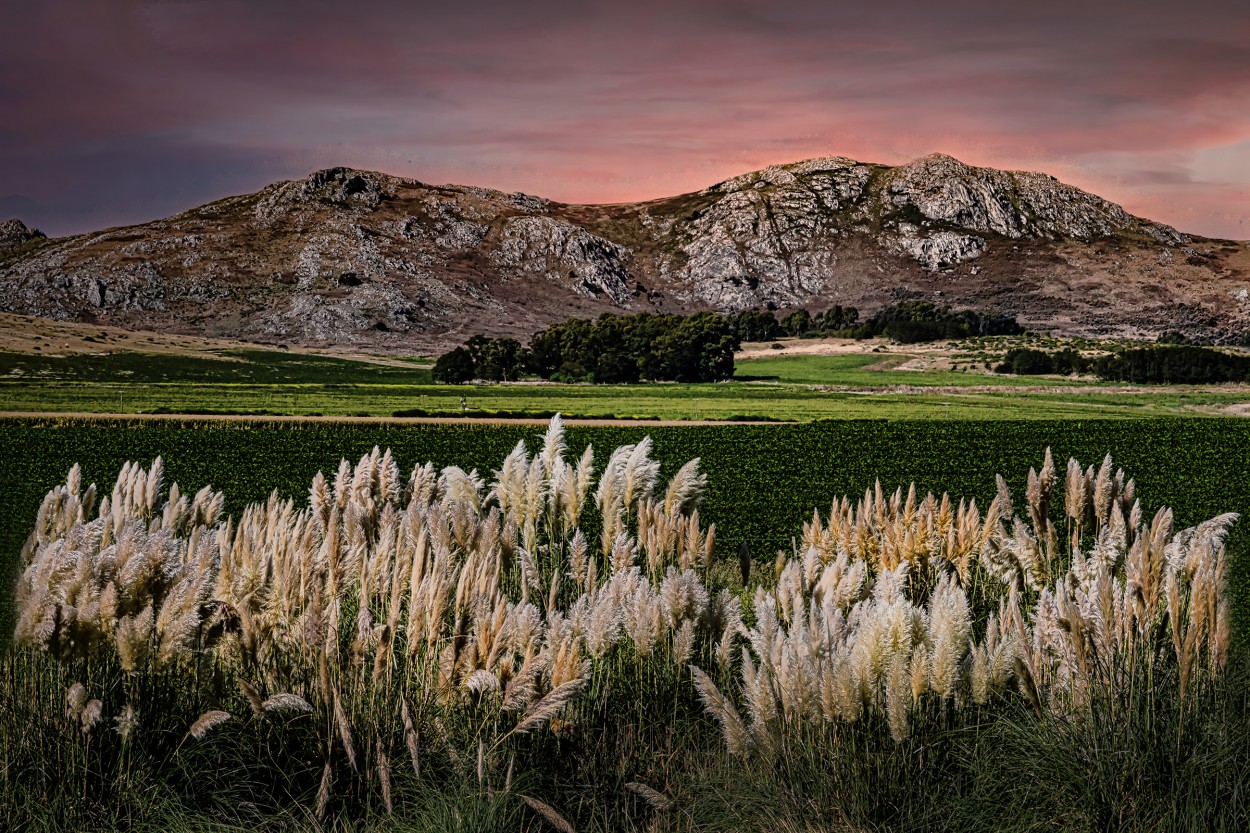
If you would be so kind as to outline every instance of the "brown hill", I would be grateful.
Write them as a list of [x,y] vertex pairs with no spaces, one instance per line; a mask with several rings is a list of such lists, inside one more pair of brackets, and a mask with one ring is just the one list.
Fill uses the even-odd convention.
[[894,300],[918,298],[1015,314],[1028,326],[1070,334],[1149,336],[1171,329],[1229,341],[1250,328],[1250,249],[1246,244],[1193,237],[1125,212],[1119,206],[1042,174],[970,167],[948,156],[932,155],[895,168],[834,157],[778,166],[730,179],[699,192],[637,204],[577,205],[465,186],[435,186],[373,172],[337,168],[209,204],[158,222],[51,240],[11,223],[0,253],[0,311],[171,332],[314,345],[336,343],[410,352],[441,348],[478,332],[526,337],[552,321],[604,312],[735,310],[753,306],[825,308],[837,303],[869,309]]

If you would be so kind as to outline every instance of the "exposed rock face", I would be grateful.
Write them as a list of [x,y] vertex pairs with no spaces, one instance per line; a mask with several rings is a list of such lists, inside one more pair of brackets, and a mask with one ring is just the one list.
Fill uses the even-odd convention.
[[48,242],[15,220],[0,226],[0,310],[182,332],[303,343],[349,342],[404,351],[438,349],[478,332],[526,337],[550,322],[605,312],[736,310],[759,305],[821,309],[837,303],[868,308],[903,298],[922,297],[1016,314],[1031,326],[1076,333],[1149,334],[1177,328],[1210,335],[1250,330],[1250,253],[1243,244],[1192,239],[1166,226],[1131,216],[1118,206],[1041,174],[974,168],[947,156],[934,155],[894,168],[834,156],[774,167],[732,178],[696,193],[638,204],[583,207],[479,188],[431,185],[373,172],[336,168],[204,206],[155,223]]
[[947,231],[937,231],[921,237],[917,227],[902,222],[899,226],[899,235],[895,241],[896,249],[912,257],[926,269],[932,271],[950,267],[979,256],[985,249],[985,240],[980,237]]
[[490,256],[493,263],[516,278],[527,274],[540,275],[577,293],[592,298],[604,296],[623,308],[629,304],[631,275],[625,265],[630,250],[592,234],[577,226],[545,216],[520,216],[507,219],[503,224],[498,246]]
[[43,233],[36,229],[30,229],[21,221],[17,219],[12,219],[0,223],[0,253],[17,248],[32,240],[46,237]]
[[886,190],[890,203],[899,208],[913,207],[929,220],[983,233],[993,233],[1009,238],[1036,237],[1090,239],[1150,228],[1158,241],[1177,245],[1189,240],[1171,228],[1132,217],[1119,206],[1042,174],[974,168],[944,154],[932,154],[892,170]]
[[661,261],[661,274],[674,277],[682,287],[678,294],[683,300],[706,303],[716,309],[737,310],[768,301],[781,306],[801,303],[824,290],[831,268],[837,261],[837,241],[845,210],[861,202],[872,169],[848,159],[828,157],[790,166],[773,167],[726,181],[700,193],[710,204],[677,221],[671,232],[678,240],[677,257]]

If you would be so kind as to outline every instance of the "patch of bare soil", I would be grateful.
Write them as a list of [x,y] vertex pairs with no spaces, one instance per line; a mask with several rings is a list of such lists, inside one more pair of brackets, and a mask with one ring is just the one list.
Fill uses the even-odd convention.
[[[772,342],[744,343],[741,350],[735,357],[744,360],[796,355],[826,356],[871,353],[874,347],[880,347],[880,342],[872,340],[838,339],[807,339],[787,338]],[[770,347],[772,343],[782,344],[780,349]]]

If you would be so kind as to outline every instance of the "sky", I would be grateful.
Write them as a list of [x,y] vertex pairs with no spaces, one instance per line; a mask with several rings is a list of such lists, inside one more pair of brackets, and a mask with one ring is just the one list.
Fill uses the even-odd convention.
[[769,165],[831,154],[894,165],[931,152],[945,152],[975,165],[1044,171],[1184,231],[1213,237],[1250,238],[1250,2],[1240,0],[1059,0],[1025,4],[1006,0],[660,0],[352,0],[5,0],[0,27],[0,219],[14,215],[54,236],[152,220],[219,198],[342,164],[428,181],[479,185],[571,202],[623,202],[685,193]]

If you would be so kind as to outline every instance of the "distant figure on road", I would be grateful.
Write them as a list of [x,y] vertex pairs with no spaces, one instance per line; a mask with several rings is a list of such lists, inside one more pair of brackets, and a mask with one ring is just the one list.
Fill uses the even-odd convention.
[[460,404],[462,411],[462,415],[467,414],[467,403],[465,397],[460,397]]

